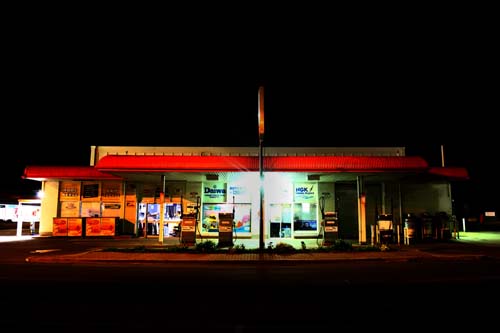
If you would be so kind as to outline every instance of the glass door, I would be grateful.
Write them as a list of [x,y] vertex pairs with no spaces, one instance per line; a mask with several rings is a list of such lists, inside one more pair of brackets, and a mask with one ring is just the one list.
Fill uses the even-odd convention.
[[292,234],[292,204],[270,204],[270,238],[291,238]]

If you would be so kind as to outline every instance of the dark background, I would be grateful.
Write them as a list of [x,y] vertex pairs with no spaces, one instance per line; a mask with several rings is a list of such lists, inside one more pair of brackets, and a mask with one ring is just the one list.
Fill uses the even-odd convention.
[[[405,146],[407,155],[421,155],[433,166],[441,166],[441,148],[443,144],[445,165],[467,167],[471,180],[454,185],[463,202],[479,211],[498,209],[497,140],[494,113],[498,108],[497,92],[493,84],[498,76],[498,65],[492,25],[485,11],[430,11],[420,16],[396,15],[372,16],[365,11],[362,18],[350,12],[350,20],[339,20],[341,13],[319,17],[321,10],[317,8],[314,15],[282,12],[278,20],[266,14],[246,19],[233,15],[204,16],[202,8],[192,15],[172,10],[164,19],[152,19],[141,25],[130,16],[102,15],[92,11],[81,14],[39,16],[35,10],[11,12],[14,23],[7,33],[4,51],[2,146],[4,150],[0,192],[27,194],[40,187],[39,183],[20,179],[27,165],[89,165],[90,145],[185,146],[258,146],[257,107],[259,86],[263,86],[265,93],[265,146]],[[177,13],[186,19],[172,22]]]

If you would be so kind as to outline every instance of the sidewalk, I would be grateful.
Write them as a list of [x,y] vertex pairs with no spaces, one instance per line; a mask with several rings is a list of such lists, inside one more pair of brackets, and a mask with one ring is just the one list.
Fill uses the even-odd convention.
[[[26,258],[26,262],[49,263],[108,263],[113,262],[117,263],[132,262],[140,263],[195,262],[215,262],[220,263],[229,262],[264,263],[280,262],[287,263],[293,262],[308,263],[339,261],[367,260],[376,261],[406,261],[429,260],[500,260],[500,233],[464,233],[460,235],[460,239],[454,239],[446,241],[434,241],[411,245],[405,245],[391,244],[390,250],[384,251],[361,250],[324,252],[302,252],[287,254],[265,253],[232,253],[228,252],[208,253],[178,253],[154,251],[165,247],[156,240],[139,238],[135,239],[126,238],[122,239],[114,239],[96,248],[89,251],[73,254],[37,253]],[[143,247],[148,249],[143,252],[127,252],[122,250]],[[122,249],[119,251],[106,251],[112,247]]]

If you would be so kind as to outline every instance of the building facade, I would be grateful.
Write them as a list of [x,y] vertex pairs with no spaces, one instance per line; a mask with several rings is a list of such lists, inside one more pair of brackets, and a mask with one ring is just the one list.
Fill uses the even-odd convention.
[[[467,171],[462,168],[431,167],[419,156],[406,156],[404,147],[370,147],[366,148],[322,147],[289,148],[285,147],[182,147],[92,146],[89,166],[73,167],[26,166],[23,178],[42,181],[43,196],[39,229],[40,236],[72,236],[83,237],[128,234],[139,237],[158,236],[160,241],[184,233],[195,239],[220,239],[226,231],[233,237],[277,243],[303,239],[323,239],[330,236],[362,243],[373,242],[381,216],[390,221],[395,234],[392,240],[406,236],[402,231],[408,216],[453,215],[451,181],[468,179]],[[325,221],[335,216],[334,228],[329,228]],[[228,216],[231,224],[224,226]]]

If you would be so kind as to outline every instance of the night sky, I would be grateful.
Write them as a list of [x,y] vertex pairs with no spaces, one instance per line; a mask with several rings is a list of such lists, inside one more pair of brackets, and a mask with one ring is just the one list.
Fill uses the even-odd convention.
[[106,25],[102,30],[72,23],[67,19],[65,25],[49,24],[21,29],[7,42],[3,112],[12,118],[2,120],[3,176],[0,180],[0,193],[25,193],[39,187],[39,183],[20,179],[26,165],[89,165],[90,145],[201,146],[258,146],[257,108],[258,88],[263,85],[265,97],[265,146],[404,146],[408,155],[422,155],[431,165],[440,166],[442,144],[444,148],[446,165],[467,167],[472,180],[457,186],[468,203],[483,210],[498,209],[498,196],[495,189],[500,183],[495,161],[498,157],[496,130],[498,126],[493,117],[498,108],[498,92],[492,83],[498,79],[498,58],[487,20],[479,25],[450,28],[447,24],[434,25],[435,29],[386,25],[382,28],[339,30],[330,27],[290,25],[288,29],[267,30],[245,30],[245,34],[235,35],[229,28],[201,29],[187,36],[169,30],[166,34],[144,34],[146,29],[118,31]]

